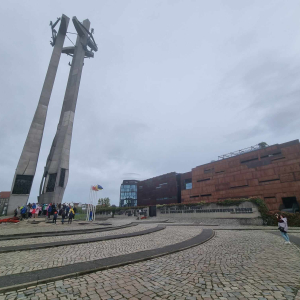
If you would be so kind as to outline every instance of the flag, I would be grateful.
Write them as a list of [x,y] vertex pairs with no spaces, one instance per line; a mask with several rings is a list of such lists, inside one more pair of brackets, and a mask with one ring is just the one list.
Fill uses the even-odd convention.
[[92,190],[97,191],[98,191],[96,188],[96,186],[92,186]]
[[95,187],[95,191],[99,191],[98,186],[97,185],[93,186]]
[[100,185],[97,186],[98,190],[102,190],[104,188]]

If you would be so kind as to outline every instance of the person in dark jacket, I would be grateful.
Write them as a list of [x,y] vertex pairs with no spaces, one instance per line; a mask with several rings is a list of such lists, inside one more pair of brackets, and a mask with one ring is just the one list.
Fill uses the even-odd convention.
[[52,212],[52,204],[50,203],[47,211],[48,213],[48,219],[50,219],[50,216]]
[[64,224],[65,219],[66,215],[65,210],[62,210],[61,217],[62,215],[62,224]]
[[52,205],[52,208],[51,215],[54,215],[55,209],[56,211],[56,206],[54,202]]
[[55,209],[53,216],[53,223],[57,224],[56,223],[57,219],[57,215],[58,215],[56,210]]
[[69,224],[73,223],[72,222],[73,217],[74,219],[74,213],[73,209],[70,209],[68,223]]
[[32,216],[32,214],[30,210],[31,210],[32,206],[30,203],[27,205],[27,218],[31,218]]
[[68,218],[70,208],[68,205],[66,208],[66,215]]
[[19,210],[20,212],[20,207],[18,206],[14,211],[14,217],[17,217]]

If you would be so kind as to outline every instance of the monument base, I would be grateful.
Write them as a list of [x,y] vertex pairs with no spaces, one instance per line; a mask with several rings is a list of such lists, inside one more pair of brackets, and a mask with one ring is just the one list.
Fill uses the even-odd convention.
[[9,199],[8,206],[7,215],[11,215],[14,214],[14,210],[19,206],[23,206],[27,204],[29,196],[28,194],[11,194]]

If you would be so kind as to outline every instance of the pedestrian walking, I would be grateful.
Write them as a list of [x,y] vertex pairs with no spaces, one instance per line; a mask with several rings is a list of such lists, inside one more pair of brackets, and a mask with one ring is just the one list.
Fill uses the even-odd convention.
[[278,229],[279,229],[281,234],[285,240],[285,244],[290,244],[290,242],[288,234],[287,235],[288,227],[287,218],[282,215],[279,215],[277,214],[275,215],[278,221]]
[[50,217],[52,210],[52,204],[50,203],[47,210],[48,215],[48,219],[50,219]]
[[19,205],[14,211],[14,217],[17,217],[18,214],[20,210],[20,209]]
[[68,205],[66,208],[66,216],[70,215],[69,214],[70,207]]
[[89,221],[92,221],[93,219],[93,211],[91,209],[89,216]]
[[69,224],[73,223],[72,222],[73,216],[74,218],[74,213],[73,209],[70,209],[68,223]]

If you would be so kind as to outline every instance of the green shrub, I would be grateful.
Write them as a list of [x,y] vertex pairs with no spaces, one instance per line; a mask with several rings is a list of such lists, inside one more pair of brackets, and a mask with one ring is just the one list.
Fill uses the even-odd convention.
[[287,218],[289,228],[290,227],[300,227],[300,213],[288,213],[280,211],[276,211],[274,212],[267,212],[266,216],[268,224],[269,225],[274,225],[274,226],[278,225],[278,222],[276,217],[275,216],[276,213],[280,215],[282,215]]
[[104,207],[100,205],[97,205],[96,208],[96,213],[105,212],[117,212],[127,210],[129,210],[136,209],[134,210],[146,208],[148,206],[143,206],[127,207]]

